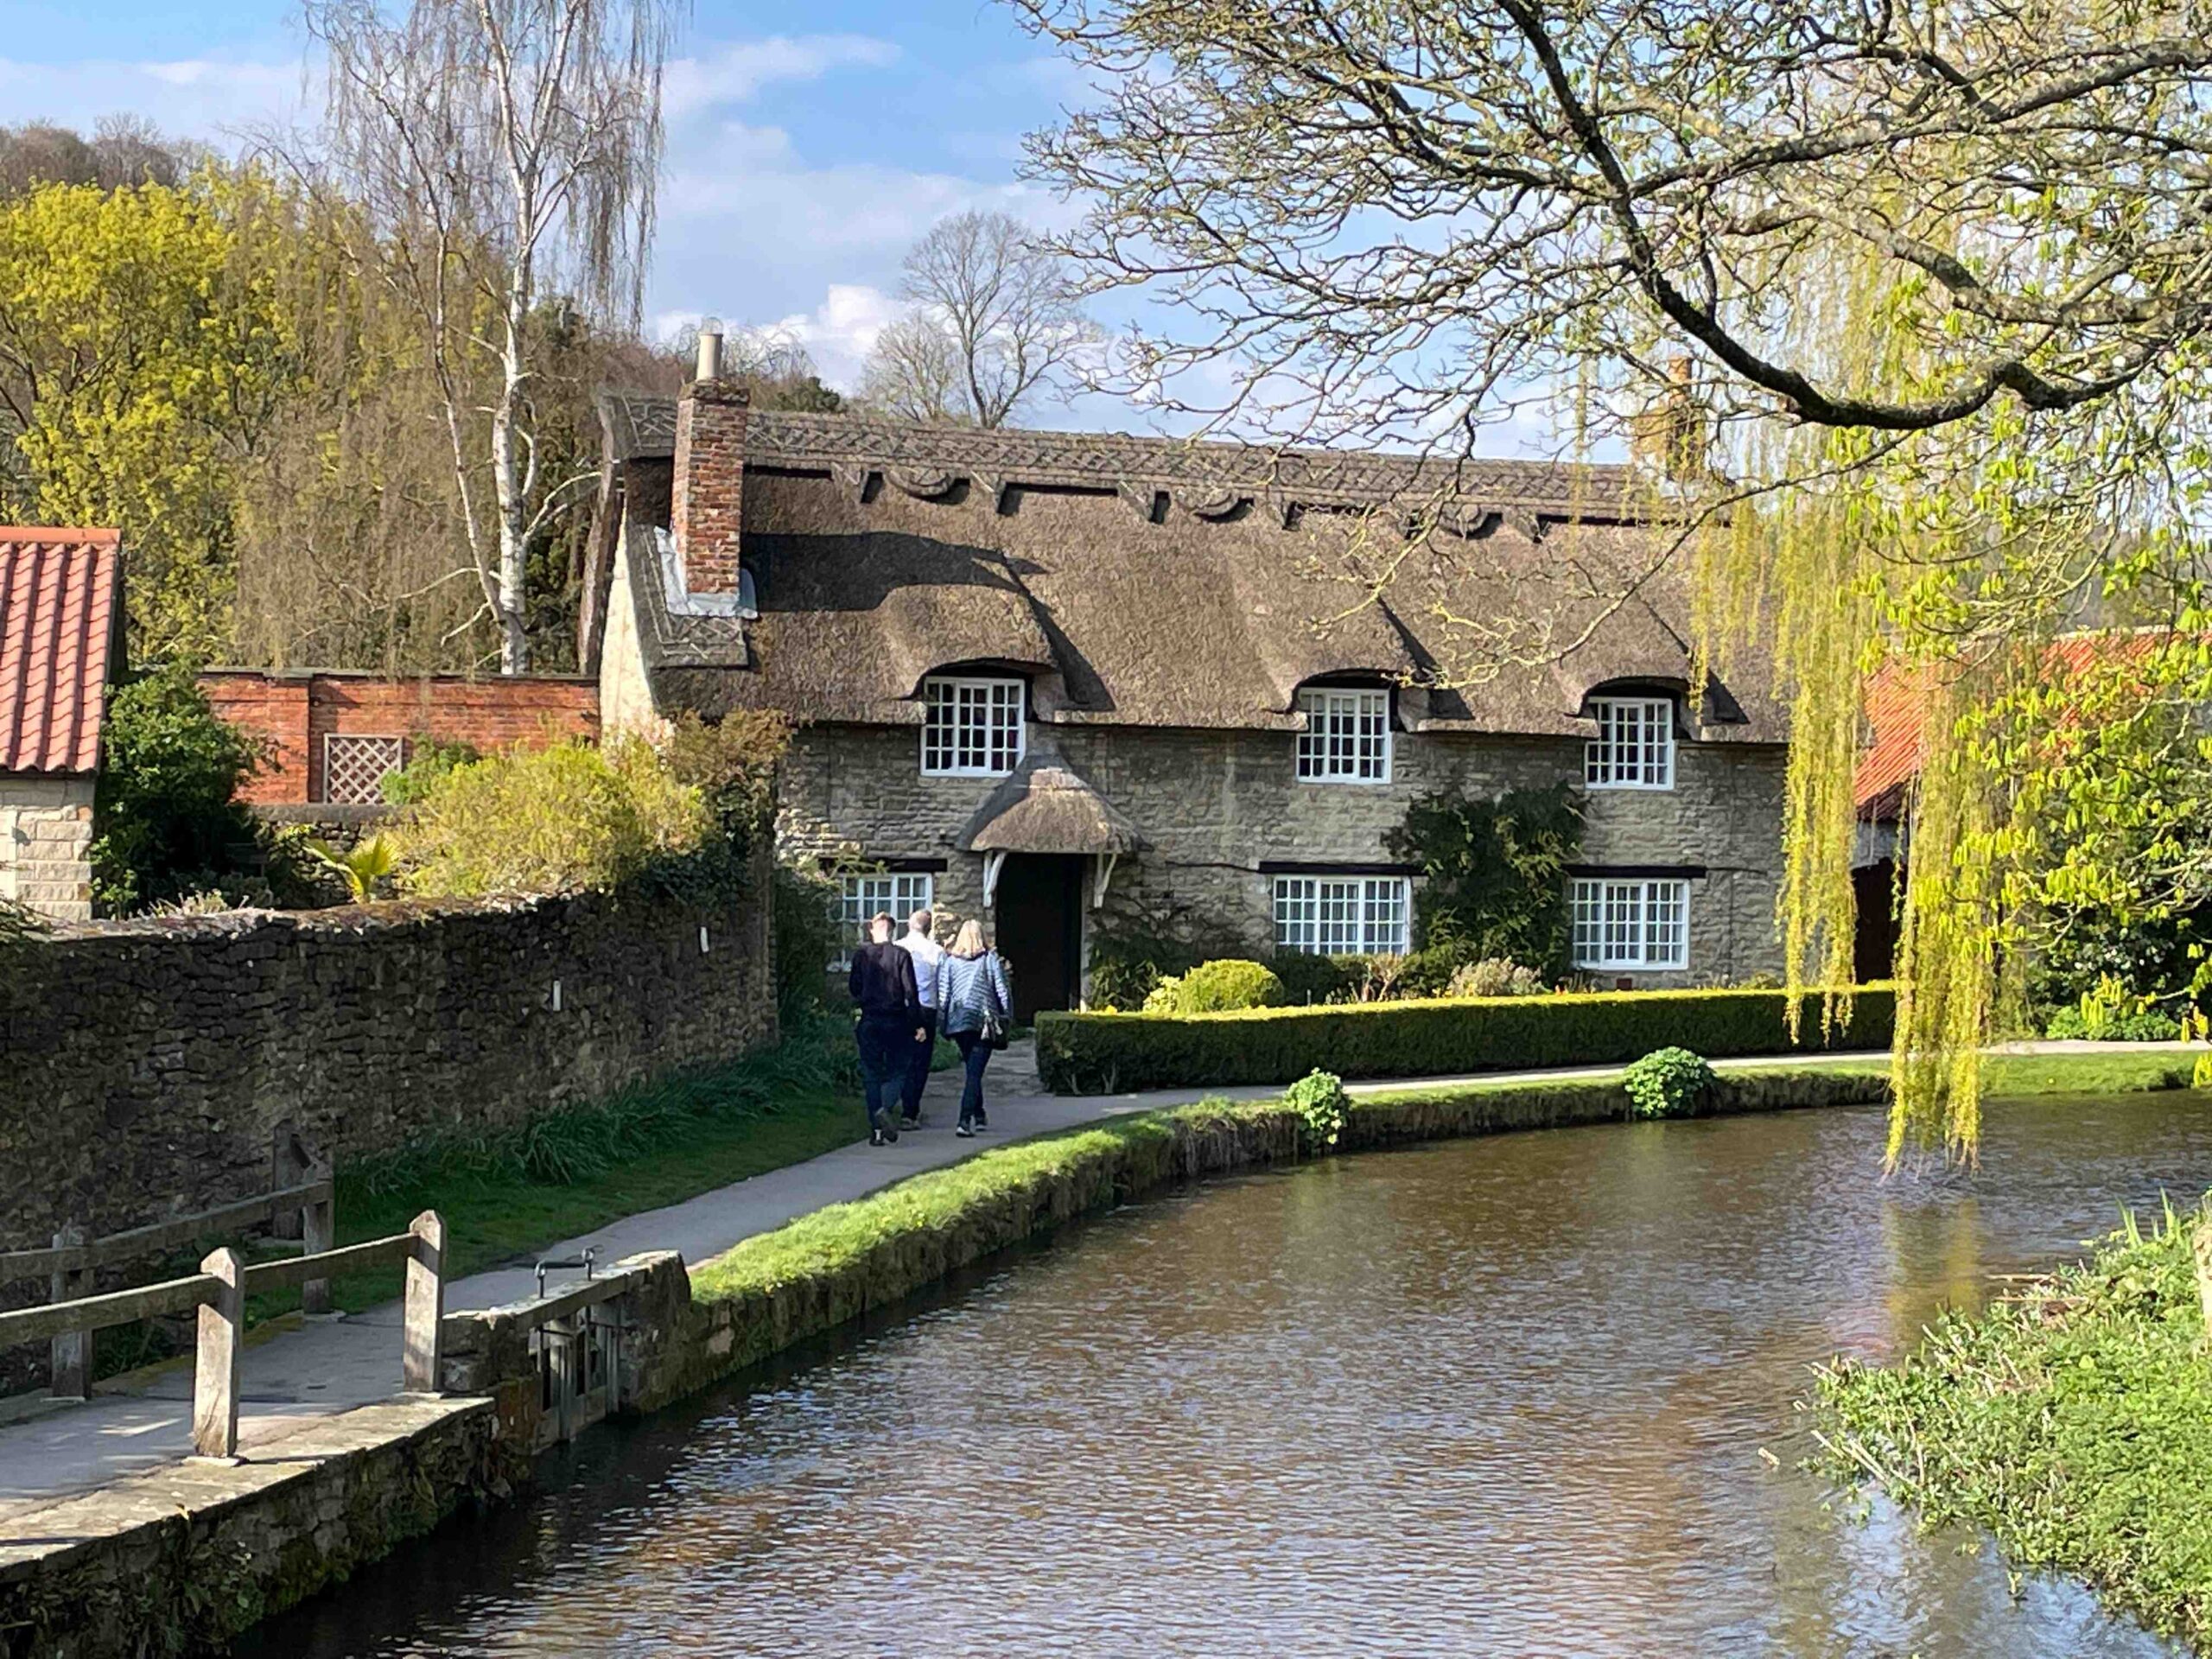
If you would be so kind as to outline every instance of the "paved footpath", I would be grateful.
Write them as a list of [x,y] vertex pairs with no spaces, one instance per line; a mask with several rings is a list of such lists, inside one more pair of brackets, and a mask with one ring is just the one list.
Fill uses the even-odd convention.
[[[625,1217],[592,1233],[547,1247],[545,1258],[574,1258],[587,1246],[605,1263],[649,1249],[675,1249],[693,1264],[826,1205],[857,1198],[900,1179],[1027,1135],[1211,1096],[1259,1100],[1281,1094],[1280,1085],[1075,1097],[1042,1093],[1030,1045],[1018,1044],[995,1062],[988,1080],[991,1132],[973,1141],[953,1135],[960,1073],[935,1073],[925,1102],[928,1126],[880,1150],[859,1142],[668,1206]],[[0,1540],[16,1535],[48,1503],[189,1455],[191,1367],[185,1360],[102,1386],[90,1402],[58,1407],[0,1426]],[[296,1314],[259,1332],[243,1355],[240,1452],[251,1459],[282,1454],[275,1444],[332,1414],[393,1397],[399,1384],[399,1306],[395,1302],[359,1313],[303,1324]],[[537,1294],[534,1265],[525,1260],[449,1284],[447,1307],[454,1313],[520,1301]],[[1352,1094],[1462,1082],[1560,1081],[1618,1073],[1618,1065],[1352,1084]],[[1782,1063],[1819,1064],[1880,1058],[1880,1054],[1762,1058],[1717,1062],[1722,1070]],[[2144,1051],[2151,1046],[2069,1042],[2018,1046],[2032,1052]],[[569,1271],[549,1276],[549,1289],[581,1278]]]

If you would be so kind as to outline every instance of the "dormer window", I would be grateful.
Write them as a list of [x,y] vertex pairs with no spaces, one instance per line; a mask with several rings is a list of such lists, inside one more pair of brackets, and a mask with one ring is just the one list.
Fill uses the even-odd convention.
[[1634,789],[1671,790],[1674,786],[1674,702],[1670,697],[1593,697],[1587,705],[1599,730],[1586,747],[1586,783],[1591,789]]
[[921,770],[925,776],[1002,776],[1013,772],[1023,758],[1025,744],[1025,684],[1020,679],[940,676],[925,680],[925,716],[922,736]]
[[1297,777],[1301,782],[1379,785],[1389,782],[1391,760],[1390,694],[1386,687],[1312,687],[1300,691],[1297,705],[1307,721],[1297,741]]

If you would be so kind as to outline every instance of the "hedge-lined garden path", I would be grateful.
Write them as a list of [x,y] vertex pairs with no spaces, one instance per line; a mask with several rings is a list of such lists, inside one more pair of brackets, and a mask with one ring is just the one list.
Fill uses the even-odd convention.
[[[692,1264],[827,1205],[854,1199],[923,1170],[938,1167],[1023,1136],[1214,1096],[1262,1100],[1281,1093],[1279,1086],[1156,1090],[1114,1096],[1055,1096],[1040,1091],[1032,1044],[1021,1042],[995,1060],[988,1083],[991,1132],[970,1141],[952,1135],[961,1074],[955,1070],[933,1074],[925,1103],[930,1127],[903,1135],[895,1147],[875,1149],[859,1142],[547,1247],[544,1257],[574,1257],[588,1245],[603,1262],[648,1249],[677,1249]],[[188,1455],[191,1445],[189,1358],[105,1384],[89,1403],[60,1407],[0,1426],[0,1539],[35,1533],[37,1511],[51,1501]],[[244,1355],[239,1447],[248,1459],[283,1456],[282,1440],[326,1416],[387,1399],[398,1390],[399,1306],[396,1303],[314,1324],[290,1316],[262,1328]],[[532,1262],[524,1262],[461,1279],[447,1287],[449,1312],[486,1307],[530,1298],[537,1287]],[[1355,1096],[1416,1086],[1565,1080],[1618,1075],[1618,1065],[1362,1082],[1349,1086]],[[1777,1065],[1860,1064],[1885,1058],[1875,1053],[1747,1058],[1715,1063],[1722,1070]],[[2008,1052],[2143,1052],[2168,1046],[2045,1042],[2014,1046]],[[580,1274],[554,1273],[548,1283],[568,1283]]]

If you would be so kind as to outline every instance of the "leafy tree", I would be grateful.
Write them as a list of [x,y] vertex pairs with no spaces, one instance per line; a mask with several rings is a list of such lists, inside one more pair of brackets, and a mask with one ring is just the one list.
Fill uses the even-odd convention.
[[258,741],[220,719],[200,690],[190,665],[177,662],[120,684],[110,695],[104,735],[104,762],[97,784],[92,857],[94,899],[111,913],[125,913],[154,903],[170,902],[257,873],[260,829],[236,793],[263,758]]
[[232,509],[241,469],[298,378],[293,334],[278,308],[275,275],[239,232],[262,189],[251,177],[203,173],[180,186],[46,185],[0,202],[0,425],[17,462],[5,480],[13,515],[54,523],[121,526],[132,561],[126,595],[136,652],[144,658],[213,654],[226,643],[235,550]]
[[1419,862],[1426,879],[1418,903],[1421,944],[1427,951],[1444,950],[1467,961],[1504,958],[1561,975],[1567,969],[1571,921],[1567,894],[1567,868],[1580,849],[1581,820],[1579,806],[1567,785],[1515,791],[1491,801],[1442,793],[1424,798],[1409,807],[1406,821],[1385,839],[1394,856]]

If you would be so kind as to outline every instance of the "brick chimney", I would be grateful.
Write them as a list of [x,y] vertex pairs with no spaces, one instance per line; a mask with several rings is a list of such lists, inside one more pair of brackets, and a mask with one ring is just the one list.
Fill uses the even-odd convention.
[[742,385],[722,378],[721,325],[710,319],[699,330],[696,378],[683,389],[677,404],[671,529],[685,588],[690,595],[739,594],[743,475],[750,395]]

